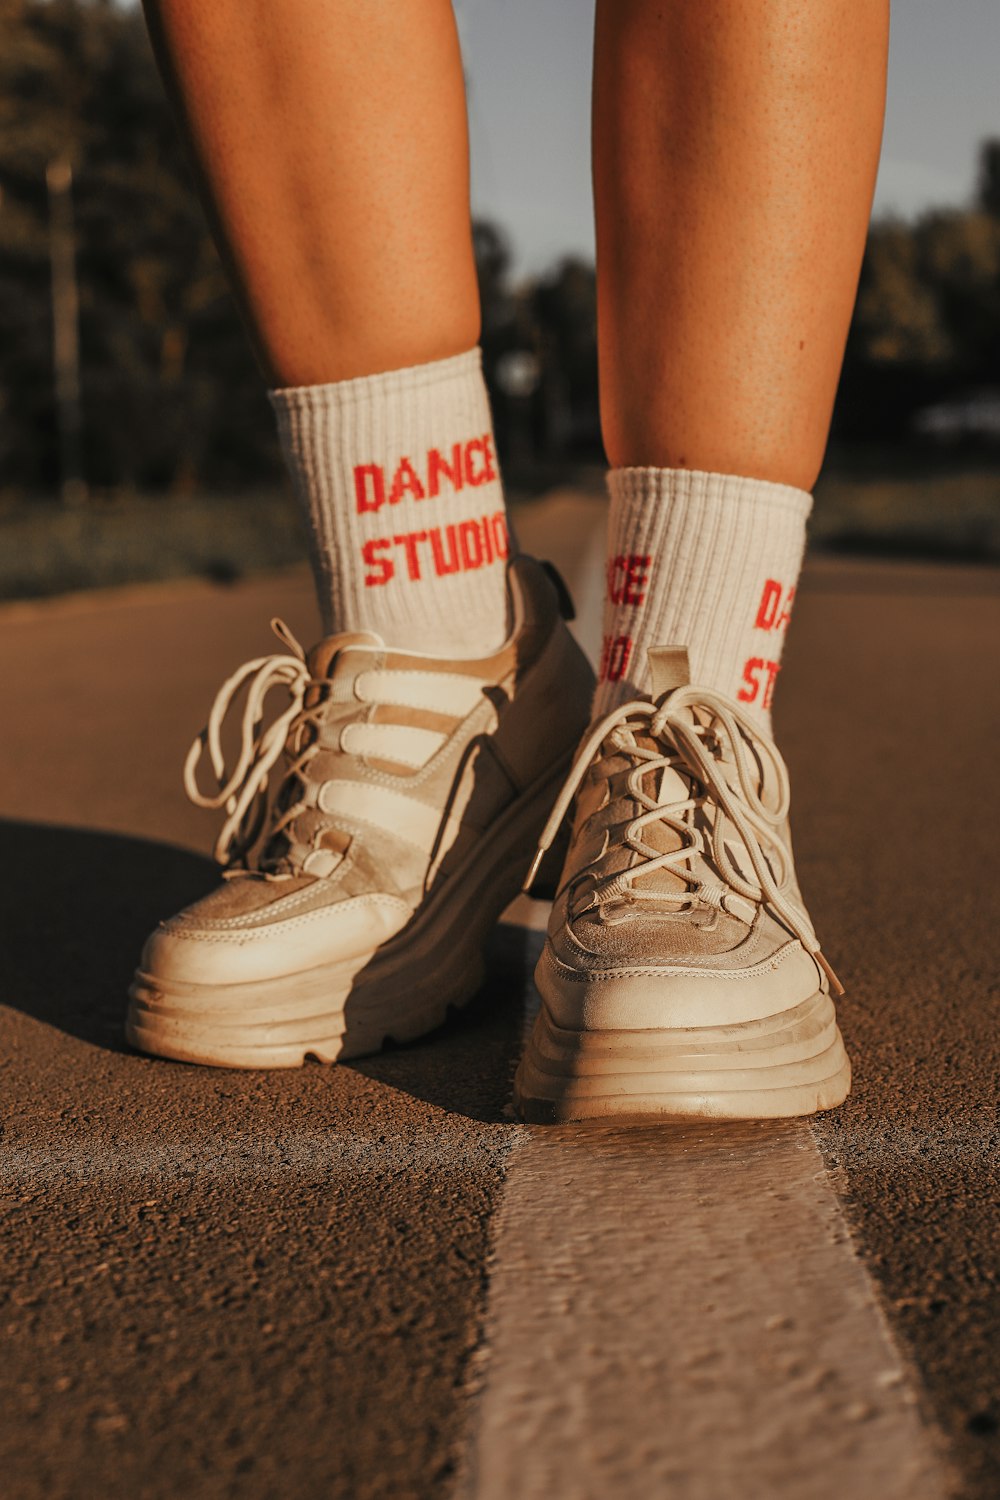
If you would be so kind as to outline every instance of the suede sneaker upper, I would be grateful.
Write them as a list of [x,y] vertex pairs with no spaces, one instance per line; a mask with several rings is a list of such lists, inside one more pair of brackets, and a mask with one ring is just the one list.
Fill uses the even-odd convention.
[[664,1025],[692,1025],[739,1020],[781,1009],[791,995],[806,995],[833,979],[797,890],[787,826],[789,778],[775,745],[734,702],[713,691],[689,686],[684,650],[651,651],[656,700],[627,703],[606,716],[588,735],[543,835],[543,847],[576,797],[572,841],[540,968],[539,984],[560,1023],[603,1025]]
[[[221,886],[159,927],[147,942],[133,994],[130,1034],[151,1051],[173,1046],[164,1028],[205,1030],[215,1013],[236,1004],[238,986],[270,985],[264,998],[253,992],[260,1023],[287,1016],[286,980],[307,974],[335,1012],[358,987],[351,974],[366,965],[373,995],[378,971],[372,962],[396,936],[392,957],[416,994],[415,971],[422,953],[428,987],[440,980],[435,1017],[461,985],[458,971],[444,984],[445,950],[454,969],[465,948],[465,988],[478,982],[479,946],[519,885],[543,820],[586,718],[593,673],[563,623],[560,592],[542,565],[520,556],[509,567],[512,630],[506,644],[488,659],[454,660],[400,652],[367,632],[329,637],[306,654],[282,624],[274,624],[285,652],[249,661],[224,684],[185,765],[185,787],[197,804],[226,811],[215,854],[227,868]],[[206,753],[218,785],[212,793],[201,790],[195,774]],[[265,726],[265,700],[276,687],[288,701]],[[240,725],[231,771],[225,762],[235,716]]]

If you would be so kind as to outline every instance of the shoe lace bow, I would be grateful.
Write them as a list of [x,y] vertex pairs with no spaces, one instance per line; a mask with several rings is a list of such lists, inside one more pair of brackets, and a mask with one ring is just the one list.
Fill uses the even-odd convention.
[[[765,852],[769,848],[785,869],[790,857],[780,833],[789,808],[789,777],[783,760],[775,745],[736,703],[711,689],[683,685],[657,703],[639,700],[620,705],[596,724],[581,747],[543,831],[524,889],[529,890],[543,858],[551,845],[591,764],[604,746],[635,761],[628,778],[628,792],[642,810],[625,828],[624,841],[640,858],[627,869],[595,880],[594,899],[605,901],[627,895],[632,900],[663,900],[663,892],[635,885],[637,877],[665,869],[680,877],[687,889],[677,893],[677,900],[688,907],[699,903],[748,917],[762,904],[798,940],[826,974],[836,995],[844,991],[821,949],[806,913],[782,892]],[[643,841],[642,831],[654,822],[673,829],[681,841],[678,848],[664,852]],[[734,829],[746,853],[749,872],[738,870],[726,847],[727,824]],[[691,815],[709,801],[723,814],[712,821],[706,838]],[[706,856],[722,879],[708,882],[695,873],[693,862],[697,855]],[[669,772],[678,772],[690,783],[690,796],[678,800]],[[765,803],[763,789],[773,784],[773,796]],[[639,742],[638,736],[650,740],[657,748]],[[647,790],[655,775],[655,794]]]
[[[290,782],[302,784],[302,772],[317,750],[315,728],[328,680],[312,678],[304,650],[284,621],[274,619],[271,627],[288,651],[248,660],[222,684],[215,698],[206,725],[189,748],[182,774],[186,793],[195,806],[215,810],[225,808],[226,816],[214,846],[214,856],[228,871],[246,868],[249,852],[261,834],[267,815],[269,779],[287,747],[289,759],[275,805],[282,808],[270,831],[269,846],[302,811],[305,803],[283,793]],[[233,767],[227,771],[222,728],[242,690],[247,691],[240,720],[241,740]],[[274,687],[285,687],[291,700],[277,717],[264,726],[264,702]],[[215,792],[203,793],[198,784],[198,768],[206,749],[218,787]],[[305,695],[310,688],[317,688],[316,703],[306,708]],[[269,874],[268,859],[259,860],[261,873]]]

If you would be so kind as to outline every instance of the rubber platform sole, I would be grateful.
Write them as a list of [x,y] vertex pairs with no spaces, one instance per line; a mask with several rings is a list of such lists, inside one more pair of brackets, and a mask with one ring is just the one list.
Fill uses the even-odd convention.
[[820,991],[799,1005],[776,1016],[727,1026],[639,1031],[570,1031],[556,1025],[543,1004],[515,1078],[515,1105],[524,1120],[535,1123],[658,1117],[666,1119],[708,1118],[742,1120],[808,1115],[840,1105],[850,1090],[851,1070],[829,995]]
[[485,981],[485,946],[502,913],[518,893],[567,763],[561,763],[505,813],[466,861],[422,907],[408,926],[374,953],[344,963],[328,964],[275,979],[224,986],[169,983],[138,970],[131,985],[125,1031],[128,1042],[137,1049],[173,1060],[238,1069],[301,1067],[308,1057],[325,1064],[376,1053],[389,1041],[403,1044],[434,1030],[475,995]]

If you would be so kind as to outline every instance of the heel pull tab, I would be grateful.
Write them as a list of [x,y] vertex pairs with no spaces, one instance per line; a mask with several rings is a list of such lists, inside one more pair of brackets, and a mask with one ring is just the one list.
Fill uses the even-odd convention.
[[650,648],[647,653],[651,679],[652,699],[657,703],[665,694],[690,683],[690,667],[687,647],[682,645],[666,645]]
[[576,613],[571,594],[562,576],[553,563],[547,560],[540,560],[540,566],[549,578],[556,593],[561,617],[568,622],[576,619]]

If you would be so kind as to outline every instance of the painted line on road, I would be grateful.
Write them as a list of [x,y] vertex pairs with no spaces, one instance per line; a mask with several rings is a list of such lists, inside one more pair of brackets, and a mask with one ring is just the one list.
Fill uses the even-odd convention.
[[[471,1376],[474,1403],[470,1439],[456,1490],[461,1500],[612,1500],[840,1500],[846,1494],[890,1500],[943,1500],[954,1488],[935,1437],[920,1419],[912,1381],[892,1340],[807,1121],[730,1124],[521,1128],[515,1137],[494,1235],[484,1334]],[[594,528],[580,576],[568,579],[578,602],[577,633],[592,652],[599,639],[603,583],[603,528]],[[508,915],[538,929],[540,913],[521,908]]]
[[495,1237],[484,1342],[474,1371],[475,1417],[459,1495],[476,1499],[649,1500],[653,1497],[841,1500],[846,1493],[889,1500],[943,1500],[953,1489],[934,1437],[920,1420],[913,1388],[878,1306],[807,1122],[523,1129],[512,1152]]
[[[340,1133],[322,1129],[267,1133],[236,1132],[220,1137],[145,1136],[133,1131],[119,1138],[95,1138],[92,1134],[0,1147],[0,1190],[56,1180],[65,1184],[97,1182],[111,1184],[132,1177],[174,1179],[195,1176],[223,1180],[256,1179],[283,1183],[291,1175],[321,1179],[345,1174],[379,1176],[388,1162],[400,1170],[438,1166],[451,1169],[485,1168],[496,1159],[497,1143],[487,1137],[468,1139],[460,1148],[433,1129],[411,1129],[371,1136],[363,1131]],[[986,1121],[981,1129],[959,1128],[942,1121],[940,1135],[887,1128],[883,1135],[851,1144],[851,1167],[890,1160],[902,1165],[927,1159],[926,1143],[931,1142],[934,1161],[940,1165],[981,1160]],[[525,1149],[525,1137],[511,1126],[512,1147],[516,1156]]]

